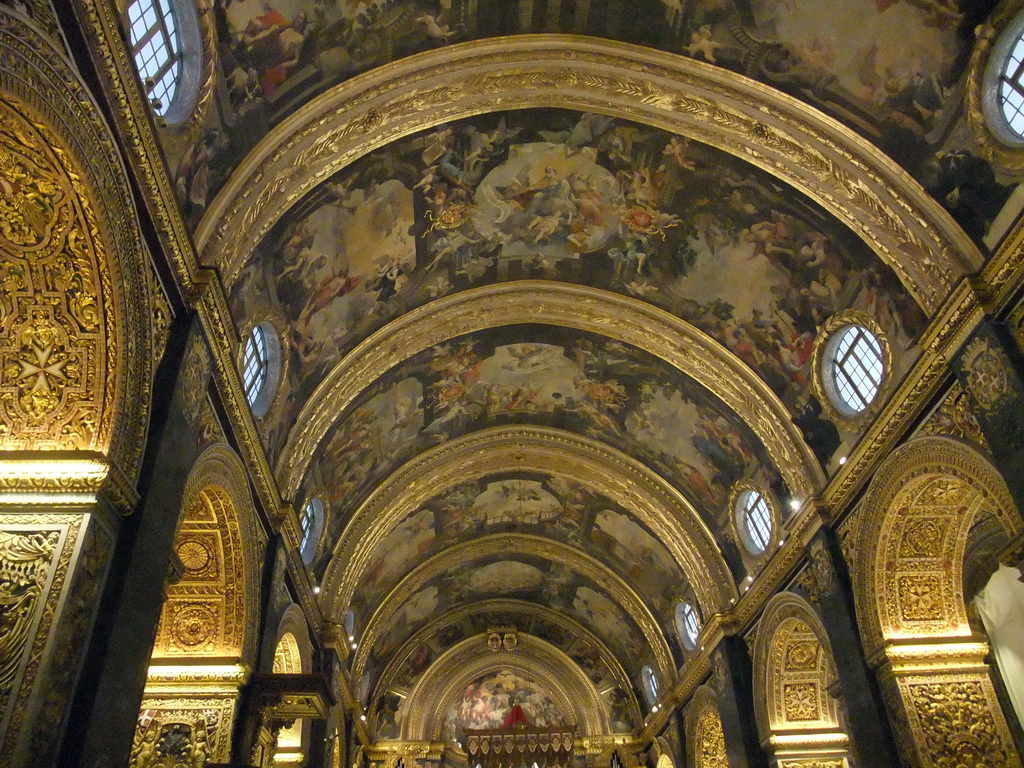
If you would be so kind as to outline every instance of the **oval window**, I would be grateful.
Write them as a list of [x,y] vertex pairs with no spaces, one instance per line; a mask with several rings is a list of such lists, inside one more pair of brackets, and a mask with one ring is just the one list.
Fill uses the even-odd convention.
[[280,344],[275,329],[266,322],[253,326],[246,338],[242,366],[242,376],[245,393],[253,414],[258,417],[266,413],[272,401],[280,371]]
[[864,412],[878,396],[884,373],[883,351],[880,340],[868,329],[859,325],[849,325],[840,329],[828,343],[823,363],[825,367],[822,373],[830,399],[837,409],[846,416],[853,416]]
[[740,494],[736,503],[737,524],[745,547],[753,554],[760,555],[765,551],[771,539],[773,524],[768,503],[763,494],[755,490],[747,490]]
[[695,650],[700,630],[700,623],[696,608],[688,602],[681,602],[676,609],[676,619],[677,631],[684,648],[691,651]]

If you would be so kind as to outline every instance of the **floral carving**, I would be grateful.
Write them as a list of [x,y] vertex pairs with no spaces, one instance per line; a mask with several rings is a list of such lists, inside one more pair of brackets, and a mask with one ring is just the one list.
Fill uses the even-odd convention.
[[15,679],[29,641],[31,627],[36,616],[36,607],[43,593],[43,589],[59,538],[57,532],[20,533],[0,532],[0,718],[2,718],[8,697],[13,692]]
[[112,387],[106,367],[112,341],[105,332],[104,317],[112,312],[100,273],[103,260],[102,242],[86,192],[59,144],[10,108],[0,108],[0,263],[0,402],[0,446],[13,449],[67,448],[73,449],[102,447],[107,426],[100,416]]
[[939,557],[946,530],[949,522],[935,518],[924,518],[911,521],[906,525],[899,551],[899,557]]
[[697,768],[727,768],[729,764],[725,746],[724,734],[719,713],[712,707],[708,705],[700,715],[697,725],[698,742],[697,747]]
[[913,708],[920,722],[923,741],[918,743],[924,760],[929,766],[956,768],[967,765],[994,768],[1019,765],[1018,761],[1012,758],[996,724],[980,680],[957,682],[933,683],[908,686]]
[[800,641],[789,644],[786,653],[786,671],[797,671],[812,670],[817,668],[820,645],[817,641]]

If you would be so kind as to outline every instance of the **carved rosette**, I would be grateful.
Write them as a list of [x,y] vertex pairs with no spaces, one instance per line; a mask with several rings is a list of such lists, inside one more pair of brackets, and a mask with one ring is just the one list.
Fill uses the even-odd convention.
[[0,446],[6,449],[105,449],[109,436],[109,410],[118,374],[106,365],[115,352],[105,329],[113,316],[109,276],[105,274],[105,253],[92,204],[54,136],[6,104],[0,103]]

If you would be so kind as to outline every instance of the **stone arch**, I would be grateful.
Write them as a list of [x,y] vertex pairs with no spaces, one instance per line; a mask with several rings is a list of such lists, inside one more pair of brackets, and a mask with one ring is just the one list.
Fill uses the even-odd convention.
[[490,651],[487,646],[487,633],[466,639],[450,649],[434,662],[409,693],[408,718],[402,723],[402,738],[440,740],[445,723],[445,709],[468,683],[481,675],[507,667],[529,680],[535,680],[544,684],[562,713],[575,721],[563,725],[577,725],[579,736],[599,736],[611,733],[608,718],[597,691],[584,672],[561,651],[542,640],[520,633],[515,651]]
[[[312,658],[312,647],[305,618],[299,606],[293,603],[286,608],[278,627],[273,666],[273,674],[302,674],[311,672]],[[310,723],[308,719],[297,719],[288,726],[280,730],[275,747],[275,760],[282,758],[281,762],[293,763],[304,759],[306,747],[310,744]]]
[[259,613],[256,575],[258,558],[257,527],[246,475],[237,455],[227,446],[217,445],[208,449],[199,459],[186,484],[174,549],[182,568],[181,579],[168,586],[153,654],[154,658],[250,658],[255,648],[257,622]]
[[687,763],[691,768],[728,768],[729,764],[725,743],[725,738],[718,706],[717,695],[712,687],[706,684],[697,688],[687,706],[684,718],[686,741]]
[[[414,309],[369,336],[335,366],[307,400],[288,437],[275,468],[284,496],[293,497],[298,493],[306,467],[336,418],[373,382],[399,363],[441,342],[481,330],[523,323],[534,323],[572,328],[598,334],[636,347],[660,359],[714,393],[745,422],[763,444],[792,492],[802,497],[812,495],[825,484],[821,467],[783,404],[767,385],[730,351],[691,324],[645,302],[590,287],[538,280],[522,280],[466,290]],[[443,331],[436,330],[424,319],[444,315]]]
[[140,711],[150,711],[145,725],[136,732],[136,747],[140,749],[168,729],[185,728],[192,743],[204,737],[210,760],[223,762],[229,760],[240,687],[246,682],[255,653],[260,615],[258,569],[264,536],[257,520],[244,469],[238,456],[225,444],[211,446],[200,456],[186,482],[174,549],[179,565],[179,578],[168,585]]
[[984,457],[968,445],[949,438],[936,436],[914,439],[893,452],[876,475],[862,505],[856,544],[861,556],[854,573],[857,618],[870,664],[876,668],[884,699],[905,759],[915,766],[946,765],[952,759],[1000,767],[1021,765],[986,664],[988,645],[971,632],[963,592],[963,566],[970,527],[981,514],[995,515],[1011,538],[1021,529],[1021,520],[1001,476]]
[[299,605],[292,603],[284,612],[277,631],[273,672],[287,674],[302,674],[311,671],[313,647],[304,615]]
[[269,133],[235,172],[207,210],[196,235],[205,262],[218,265],[230,285],[237,270],[292,201],[357,158],[395,139],[445,122],[494,110],[554,106],[624,117],[666,129],[736,154],[781,178],[820,203],[866,241],[893,268],[929,314],[936,309],[958,277],[981,266],[981,254],[949,216],[904,172],[898,170],[869,142],[833,120],[760,83],[698,61],[617,42],[564,35],[521,35],[447,46],[353,78],[321,95]]
[[503,463],[512,463],[524,470],[562,472],[558,457],[572,456],[574,477],[581,478],[638,516],[665,545],[693,584],[700,607],[705,617],[725,609],[737,593],[728,566],[709,529],[685,498],[639,462],[597,441],[552,428],[519,426],[490,428],[459,438],[422,454],[391,474],[356,512],[335,548],[335,554],[322,581],[325,613],[341,618],[364,571],[373,548],[381,545],[390,530],[441,488],[452,487],[471,477],[484,475]]
[[946,437],[932,436],[913,440],[895,450],[876,475],[861,508],[857,546],[862,557],[855,572],[857,612],[869,656],[879,651],[886,640],[943,637],[971,637],[962,588],[963,561],[970,527],[983,510],[996,516],[1010,539],[1021,529],[1021,520],[1000,473],[980,454],[967,444]]
[[[122,160],[99,108],[61,51],[34,26],[4,8],[0,10],[0,53],[5,64],[0,70],[0,146],[15,183],[14,201],[0,216],[9,225],[0,236],[0,279],[7,294],[0,311],[6,319],[0,345],[0,447],[6,451],[38,450],[91,451],[100,454],[111,466],[104,481],[114,506],[126,514],[135,503],[134,482],[140,467],[148,421],[152,370],[165,337],[169,311],[143,243]],[[64,87],[40,93],[38,83],[62,83]]]
[[841,760],[847,751],[848,739],[842,728],[842,715],[828,688],[837,680],[834,658],[827,635],[817,615],[807,602],[793,593],[782,592],[768,602],[759,624],[755,640],[753,657],[755,714],[763,745],[776,757],[809,757]]

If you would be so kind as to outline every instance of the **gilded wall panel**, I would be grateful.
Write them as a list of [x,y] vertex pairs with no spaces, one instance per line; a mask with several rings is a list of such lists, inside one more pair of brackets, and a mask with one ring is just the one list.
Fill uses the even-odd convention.
[[113,323],[112,297],[105,253],[92,206],[73,173],[56,137],[5,103],[0,103],[0,247],[3,256],[0,328],[0,442],[5,449],[106,449],[109,438],[111,399],[120,374],[108,369],[107,361],[117,356],[106,328]]
[[225,490],[216,486],[209,486],[201,491],[188,502],[180,522],[174,550],[183,566],[182,579],[167,587],[167,599],[161,616],[153,658],[197,656],[239,656],[242,652],[246,615],[243,554],[239,522],[233,503]]

